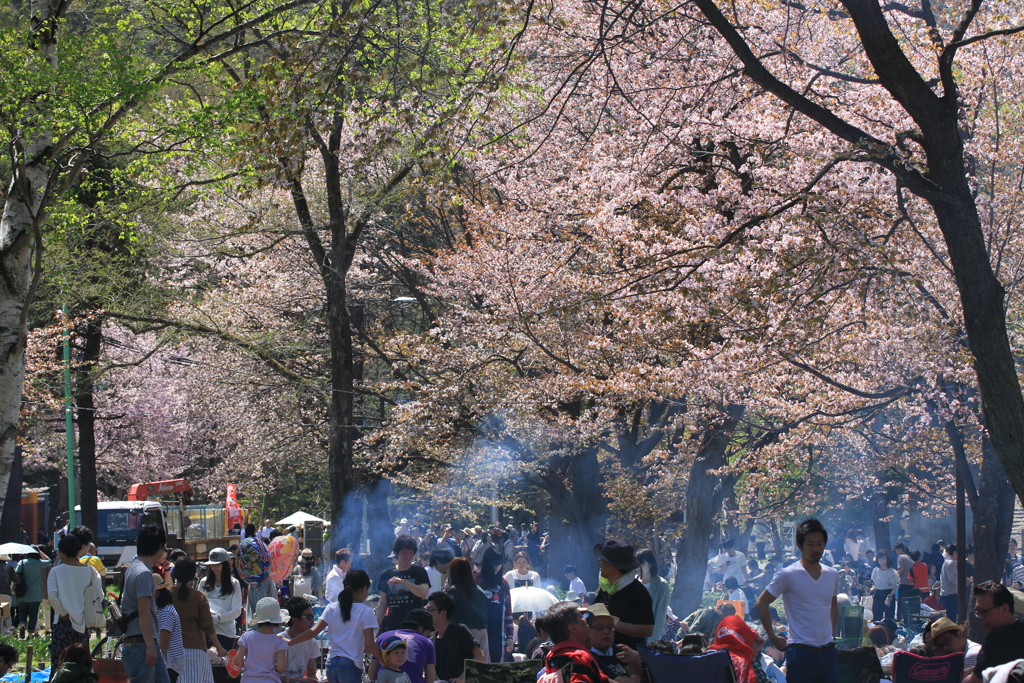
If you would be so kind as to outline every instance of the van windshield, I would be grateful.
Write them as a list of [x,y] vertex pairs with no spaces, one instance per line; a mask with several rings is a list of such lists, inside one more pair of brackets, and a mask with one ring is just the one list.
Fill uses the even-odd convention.
[[133,544],[136,540],[138,529],[142,526],[148,524],[160,525],[162,521],[161,511],[157,509],[152,509],[144,513],[140,507],[126,507],[119,509],[98,510],[98,521],[96,533],[96,542],[97,546],[116,544]]

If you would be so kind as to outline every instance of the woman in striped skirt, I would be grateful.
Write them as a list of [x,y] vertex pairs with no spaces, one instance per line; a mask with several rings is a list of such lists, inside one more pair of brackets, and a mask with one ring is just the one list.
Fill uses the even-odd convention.
[[207,649],[207,642],[212,643],[222,658],[228,653],[220,644],[214,626],[208,601],[205,594],[190,587],[190,583],[196,578],[196,564],[193,560],[186,558],[178,561],[174,566],[172,573],[175,585],[173,593],[173,604],[181,622],[182,640],[184,648],[184,656],[178,678],[178,683],[213,683],[213,672]]

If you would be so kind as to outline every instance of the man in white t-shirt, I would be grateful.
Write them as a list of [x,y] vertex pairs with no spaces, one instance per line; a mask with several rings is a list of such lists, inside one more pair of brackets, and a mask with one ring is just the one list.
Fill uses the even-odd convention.
[[577,573],[575,565],[566,565],[563,570],[563,573],[568,583],[568,587],[567,591],[576,591],[577,595],[582,598],[586,595],[587,591],[584,583]]
[[271,521],[269,518],[264,520],[264,526],[259,530],[258,536],[265,542],[269,543],[270,535],[274,528],[271,523]]
[[[837,652],[833,636],[838,619],[839,576],[837,570],[821,563],[828,537],[827,531],[817,519],[806,519],[798,526],[795,533],[796,545],[802,554],[800,560],[776,572],[757,602],[758,613],[770,641],[776,648],[785,653],[787,668],[787,683],[838,683]],[[776,635],[772,623],[769,605],[782,596],[789,625],[789,638]]]
[[343,582],[346,575],[352,564],[352,551],[346,548],[342,548],[335,552],[334,557],[334,565],[325,578],[325,585],[324,598],[328,604],[337,600],[338,595],[343,589]]
[[744,584],[747,579],[746,566],[746,558],[744,553],[736,551],[734,547],[734,541],[728,538],[722,545],[724,551],[715,560],[715,565],[722,574],[722,582],[731,577],[735,578],[740,585]]

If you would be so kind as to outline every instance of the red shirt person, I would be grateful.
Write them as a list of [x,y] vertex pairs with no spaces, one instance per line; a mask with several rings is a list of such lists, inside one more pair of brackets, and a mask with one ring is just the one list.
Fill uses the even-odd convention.
[[756,683],[757,679],[753,664],[753,659],[759,651],[764,641],[758,637],[750,627],[738,616],[727,616],[721,620],[716,630],[714,642],[709,649],[718,649],[728,651],[731,657],[736,676],[736,683]]
[[[602,671],[594,655],[590,650],[590,631],[586,619],[589,613],[580,610],[574,602],[563,601],[551,606],[543,617],[544,628],[555,645],[544,659],[545,673],[552,674],[571,663],[571,673],[565,683],[610,683],[611,679]],[[627,676],[614,679],[617,683],[639,683],[640,675],[640,660],[636,651],[619,644],[617,657],[626,665]]]

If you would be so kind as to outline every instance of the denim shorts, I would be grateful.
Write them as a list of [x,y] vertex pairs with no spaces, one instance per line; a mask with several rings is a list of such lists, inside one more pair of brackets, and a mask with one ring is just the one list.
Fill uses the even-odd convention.
[[362,668],[357,666],[353,661],[345,657],[339,656],[334,656],[328,660],[326,668],[327,679],[328,683],[362,683]]

